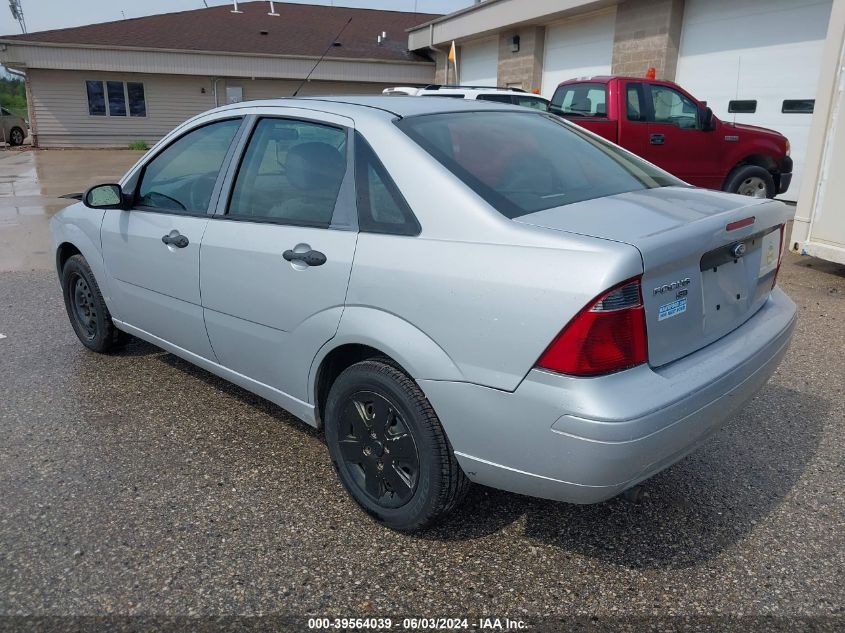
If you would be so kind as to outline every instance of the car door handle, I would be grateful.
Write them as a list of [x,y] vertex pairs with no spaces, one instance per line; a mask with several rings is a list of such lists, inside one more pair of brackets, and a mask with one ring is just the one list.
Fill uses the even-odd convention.
[[177,248],[186,248],[189,244],[189,239],[185,236],[178,233],[178,231],[172,231],[171,233],[165,235],[161,238],[163,243],[169,246],[173,246]]
[[655,133],[650,135],[650,143],[653,145],[660,145],[664,144],[665,138],[664,134],[660,133]]
[[300,262],[305,264],[308,266],[319,266],[324,264],[327,260],[326,256],[321,252],[314,250],[299,252],[289,249],[284,252],[283,255],[284,259],[290,262]]

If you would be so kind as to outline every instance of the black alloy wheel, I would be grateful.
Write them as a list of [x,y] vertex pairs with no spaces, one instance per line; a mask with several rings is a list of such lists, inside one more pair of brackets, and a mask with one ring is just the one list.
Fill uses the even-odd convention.
[[438,417],[419,385],[400,367],[389,358],[377,357],[356,363],[345,369],[332,383],[325,406],[324,416],[326,441],[339,479],[351,498],[373,518],[393,529],[404,531],[418,531],[431,525],[453,510],[465,496],[470,482],[461,469]]
[[419,476],[419,457],[416,444],[396,406],[385,397],[370,391],[357,391],[346,399],[341,411],[339,441],[340,453],[343,465],[361,491],[382,508],[397,508],[408,502],[414,494]]

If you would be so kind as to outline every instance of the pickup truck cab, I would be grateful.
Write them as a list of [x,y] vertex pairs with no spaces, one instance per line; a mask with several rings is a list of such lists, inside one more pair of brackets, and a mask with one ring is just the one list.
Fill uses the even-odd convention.
[[563,82],[557,87],[548,110],[568,119],[640,156],[693,185],[756,197],[772,198],[788,189],[792,176],[792,165],[787,138],[774,130],[753,126],[720,121],[706,105],[672,82],[633,77],[597,76]]

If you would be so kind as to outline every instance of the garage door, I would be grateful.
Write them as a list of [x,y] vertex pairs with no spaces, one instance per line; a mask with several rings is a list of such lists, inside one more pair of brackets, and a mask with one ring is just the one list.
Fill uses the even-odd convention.
[[545,42],[542,81],[542,94],[550,99],[558,84],[566,80],[579,77],[610,74],[611,68],[615,21],[615,10],[599,14],[571,20],[561,24],[547,27]]
[[481,42],[462,45],[460,53],[460,83],[465,85],[497,86],[498,54],[498,39],[492,39]]
[[[807,101],[815,98],[819,64],[831,9],[831,0],[797,2],[793,0],[686,0],[677,81],[698,98],[706,101],[721,120],[761,126],[777,130],[789,138],[795,163],[793,181],[788,192],[780,197],[797,201],[811,118]],[[730,113],[730,109],[747,111]]]

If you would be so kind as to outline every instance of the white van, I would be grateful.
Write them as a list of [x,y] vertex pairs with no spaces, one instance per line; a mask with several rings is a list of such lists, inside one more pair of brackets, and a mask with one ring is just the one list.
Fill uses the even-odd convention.
[[423,96],[481,100],[529,107],[544,111],[548,110],[549,101],[541,96],[529,93],[522,89],[481,86],[471,86],[431,84],[422,88],[402,86],[384,89],[382,94],[390,96]]

